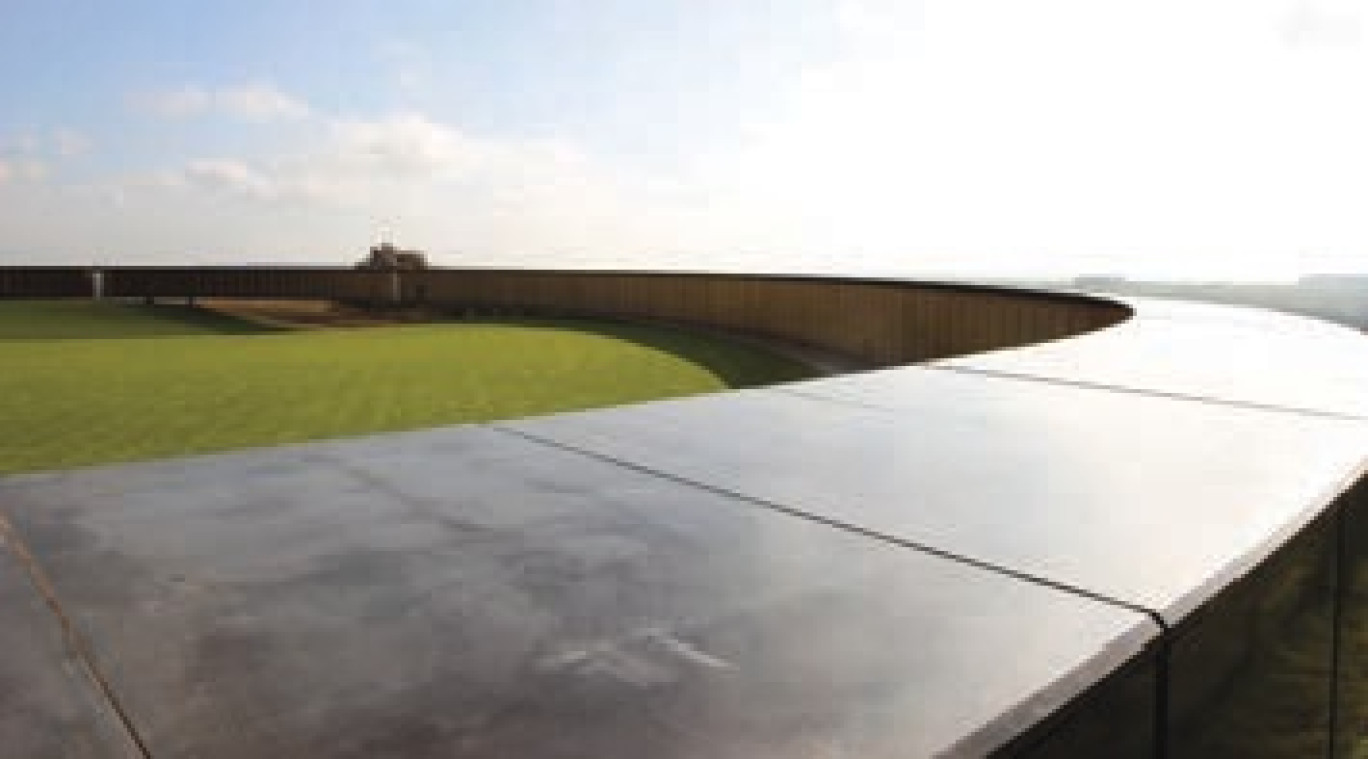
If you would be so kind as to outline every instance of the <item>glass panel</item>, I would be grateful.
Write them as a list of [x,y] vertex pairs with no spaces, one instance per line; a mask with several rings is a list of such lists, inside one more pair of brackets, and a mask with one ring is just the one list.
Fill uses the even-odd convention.
[[1343,505],[1343,540],[1342,544],[1343,568],[1341,575],[1340,650],[1338,673],[1338,700],[1336,716],[1337,738],[1337,756],[1358,759],[1368,756],[1368,482],[1361,482],[1340,500]]
[[1098,685],[1075,704],[1032,732],[1041,736],[1037,741],[1025,740],[1003,752],[1003,756],[1019,756],[1031,759],[1075,759],[1079,757],[1106,757],[1110,759],[1151,759],[1155,754],[1157,657],[1152,651]]
[[1170,654],[1169,695],[1171,756],[1197,759],[1267,757],[1295,759],[1328,755],[1336,564],[1336,516],[1331,514],[1322,517],[1243,578],[1203,606],[1174,631]]

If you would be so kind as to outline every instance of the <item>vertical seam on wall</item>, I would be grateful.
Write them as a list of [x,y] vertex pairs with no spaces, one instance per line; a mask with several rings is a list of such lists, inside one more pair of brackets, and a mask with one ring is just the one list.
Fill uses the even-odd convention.
[[1335,546],[1334,555],[1334,566],[1331,574],[1334,585],[1331,625],[1331,670],[1329,678],[1329,709],[1327,727],[1329,733],[1326,755],[1332,759],[1337,755],[1339,722],[1340,672],[1344,665],[1343,656],[1342,626],[1344,622],[1343,612],[1348,590],[1346,580],[1346,563],[1348,552],[1346,530],[1348,521],[1346,515],[1348,503],[1337,508],[1334,517]]
[[1169,628],[1165,626],[1159,639],[1156,652],[1155,699],[1153,720],[1154,742],[1154,756],[1158,759],[1165,759],[1169,756],[1170,700],[1170,682],[1172,641]]

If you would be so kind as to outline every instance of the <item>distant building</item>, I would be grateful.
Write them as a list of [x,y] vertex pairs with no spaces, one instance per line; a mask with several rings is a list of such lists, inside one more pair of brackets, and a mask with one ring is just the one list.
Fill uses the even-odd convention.
[[1127,282],[1126,277],[1115,275],[1082,275],[1075,277],[1073,284],[1076,288],[1086,290],[1107,290],[1125,286]]
[[384,242],[370,248],[368,256],[355,264],[355,268],[359,269],[380,270],[416,270],[429,268],[425,254],[420,251],[400,249],[390,242]]
[[1300,277],[1298,284],[1303,287],[1324,290],[1351,292],[1368,293],[1368,275],[1358,274],[1308,274]]

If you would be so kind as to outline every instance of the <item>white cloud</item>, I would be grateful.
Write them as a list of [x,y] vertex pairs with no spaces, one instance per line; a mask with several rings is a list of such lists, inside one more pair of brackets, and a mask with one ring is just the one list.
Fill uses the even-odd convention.
[[479,187],[492,196],[507,197],[564,186],[568,177],[592,172],[588,160],[570,145],[554,140],[522,140],[476,137],[412,111],[374,119],[337,121],[328,126],[318,144],[251,162],[219,159],[191,162],[181,174],[189,186],[233,190],[258,198],[270,194],[285,198],[358,206],[431,192]]
[[8,155],[12,157],[24,157],[36,155],[41,152],[41,141],[33,133],[21,133],[12,135],[6,135],[0,134],[0,155]]
[[323,127],[316,143],[254,160],[216,158],[193,161],[174,174],[151,180],[160,187],[194,191],[207,190],[236,194],[246,198],[313,203],[355,208],[381,203],[466,177],[484,162],[490,148],[455,129],[415,114],[403,114],[380,119],[339,121]]
[[91,140],[83,133],[67,128],[61,128],[54,131],[52,138],[53,151],[59,158],[72,158],[88,152],[92,144]]
[[[117,239],[119,249],[139,260],[151,260],[155,251],[195,250],[207,260],[298,260],[298,256],[343,263],[382,228],[391,229],[402,244],[428,248],[440,262],[442,252],[459,249],[491,255],[550,250],[605,262],[649,244],[642,200],[634,190],[567,142],[551,139],[513,139],[476,135],[412,111],[366,120],[346,120],[321,127],[315,140],[272,155],[206,157],[167,171],[149,172],[91,186],[85,196],[68,189],[66,203],[90,209],[71,213],[102,220],[68,230],[67,237],[96,240],[107,253]],[[92,243],[66,245],[78,250]],[[170,252],[156,260],[174,260]],[[0,203],[0,220],[8,215]]]
[[133,99],[134,104],[139,110],[164,118],[181,118],[203,114],[211,108],[213,101],[211,93],[199,87],[185,87],[180,89],[160,92],[138,94]]
[[377,49],[377,58],[381,65],[391,70],[395,85],[400,93],[409,96],[421,95],[431,86],[433,78],[430,54],[426,49],[409,41],[394,39],[381,43]]
[[22,158],[0,159],[0,184],[24,181],[36,182],[44,179],[50,174],[46,163],[38,159]]
[[23,134],[13,139],[13,149],[20,154],[30,154],[38,152],[40,148],[40,140],[35,134]]
[[136,95],[132,103],[140,110],[162,118],[179,119],[215,114],[224,115],[248,122],[265,122],[300,118],[310,114],[310,109],[304,102],[285,93],[272,85],[256,83],[213,89],[192,86],[168,91]]
[[35,159],[29,159],[18,163],[18,173],[20,177],[33,181],[38,181],[46,178],[49,173],[49,167],[45,162]]
[[374,172],[388,176],[425,176],[446,175],[473,170],[487,157],[490,146],[467,136],[452,127],[440,124],[416,113],[407,113],[377,120],[340,122],[333,125],[330,145],[325,153],[315,160],[326,164],[325,170]]
[[219,109],[228,114],[245,120],[261,122],[277,120],[301,118],[309,113],[309,109],[303,102],[284,93],[272,86],[259,84],[251,84],[224,89],[215,93],[215,102]]
[[1362,0],[1300,0],[1284,18],[1283,31],[1286,43],[1294,47],[1351,47],[1362,43]]
[[183,175],[186,185],[218,191],[225,191],[244,194],[253,197],[264,198],[272,196],[276,191],[272,181],[254,169],[239,161],[218,159],[194,161],[185,168]]
[[844,252],[848,262],[878,260],[907,268],[1181,270],[1201,265],[1231,274],[1288,269],[1305,250],[1336,249],[1364,253],[1368,244],[1368,100],[1368,62],[1361,47],[1288,49],[1279,33],[1291,3],[1275,0],[1096,2],[1092,0],[948,0],[926,3],[924,18],[883,15],[874,3],[846,13],[846,27],[860,31],[839,61],[810,68],[796,79],[785,110],[754,126],[746,147],[699,170],[705,191],[724,212],[708,213],[734,240],[751,239],[781,250]]

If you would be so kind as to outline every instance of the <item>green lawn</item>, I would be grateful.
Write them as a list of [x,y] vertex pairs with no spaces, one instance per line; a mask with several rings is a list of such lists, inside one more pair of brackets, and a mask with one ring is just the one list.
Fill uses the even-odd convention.
[[0,311],[0,473],[133,460],[596,407],[810,377],[806,366],[750,346],[665,328],[587,321],[464,322],[355,329],[273,331],[225,316],[178,307],[151,307],[83,302],[3,302]]
[[165,306],[151,307],[85,300],[57,300],[53,301],[0,301],[0,341],[155,337],[224,334],[250,334],[271,331],[269,327],[206,310],[179,306]]

